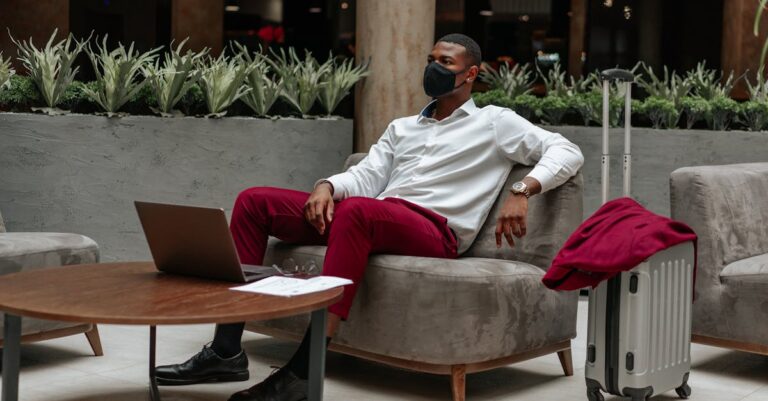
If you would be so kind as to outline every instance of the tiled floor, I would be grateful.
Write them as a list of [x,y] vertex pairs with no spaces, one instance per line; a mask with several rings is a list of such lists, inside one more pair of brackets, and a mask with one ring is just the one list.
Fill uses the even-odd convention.
[[[85,337],[81,335],[24,346],[22,352],[21,401],[94,401],[101,400],[116,401],[143,400],[147,398],[147,361],[148,329],[144,327],[122,326],[100,326],[106,356],[97,358],[90,355]],[[573,377],[563,377],[556,355],[551,355],[492,371],[468,375],[467,396],[468,400],[535,400],[539,401],[586,400],[583,373],[585,354],[586,302],[581,300],[579,313],[579,337],[573,341],[576,372]],[[449,381],[447,377],[407,372],[378,365],[342,355],[329,354],[328,361],[325,399],[341,401],[450,400]],[[692,401],[768,401],[768,357],[693,345],[693,369],[690,382],[693,392]],[[213,326],[175,326],[158,328],[158,358],[160,364],[183,361],[211,338]],[[292,353],[296,345],[253,334],[246,334],[244,344],[250,357],[252,378],[260,380],[271,372],[270,365],[281,365]],[[249,385],[245,382],[161,388],[164,400],[173,401],[226,400],[231,393]],[[677,400],[673,392],[653,398],[656,400]],[[606,397],[611,401],[620,398]]]

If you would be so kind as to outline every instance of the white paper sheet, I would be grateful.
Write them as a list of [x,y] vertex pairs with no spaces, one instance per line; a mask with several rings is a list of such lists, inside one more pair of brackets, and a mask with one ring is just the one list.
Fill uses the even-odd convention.
[[301,279],[279,276],[273,276],[249,284],[230,288],[232,290],[264,294],[278,296],[289,297],[324,291],[331,288],[352,284],[351,280],[330,276],[319,276],[308,279]]

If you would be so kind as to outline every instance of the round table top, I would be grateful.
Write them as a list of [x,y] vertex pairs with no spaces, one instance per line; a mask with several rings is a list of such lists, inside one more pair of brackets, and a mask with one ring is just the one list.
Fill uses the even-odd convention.
[[54,320],[87,323],[163,325],[168,324],[227,323],[278,318],[310,312],[330,305],[342,298],[343,288],[339,287],[315,293],[293,297],[281,297],[229,290],[240,284],[161,273],[156,270],[152,262],[131,262],[76,265],[15,273],[0,277],[0,311],[22,316]]

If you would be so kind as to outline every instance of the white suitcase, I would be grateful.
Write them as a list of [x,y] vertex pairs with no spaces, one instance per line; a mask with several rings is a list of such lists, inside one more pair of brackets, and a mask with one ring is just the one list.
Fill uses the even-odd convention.
[[[674,389],[681,398],[689,398],[691,390],[687,383],[690,370],[691,309],[693,293],[693,278],[694,248],[692,242],[686,242],[657,253],[633,269],[620,274],[589,291],[589,311],[585,376],[589,401],[600,401],[604,399],[601,391],[620,396],[631,397],[632,401],[644,401],[655,395]],[[603,71],[603,132],[602,189],[603,203],[608,199],[609,157],[608,140],[608,91],[610,81],[626,82],[624,174],[624,195],[629,197],[631,167],[630,136],[631,86],[635,76],[627,71],[614,69]]]

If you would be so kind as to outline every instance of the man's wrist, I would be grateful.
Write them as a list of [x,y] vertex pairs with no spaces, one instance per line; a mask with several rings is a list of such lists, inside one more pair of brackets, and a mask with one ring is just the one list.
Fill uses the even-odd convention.
[[335,190],[335,189],[331,181],[327,180],[322,180],[317,184],[316,188],[325,185],[328,187],[331,194],[332,195],[334,194]]

